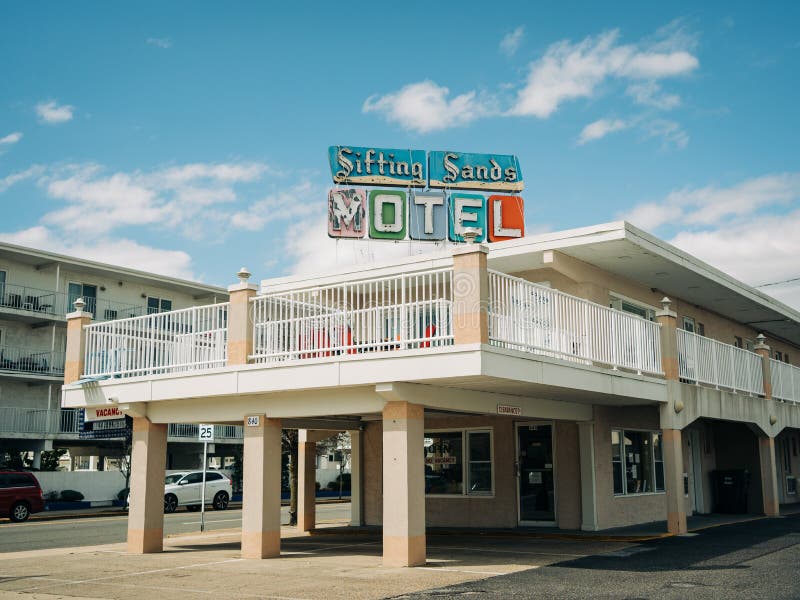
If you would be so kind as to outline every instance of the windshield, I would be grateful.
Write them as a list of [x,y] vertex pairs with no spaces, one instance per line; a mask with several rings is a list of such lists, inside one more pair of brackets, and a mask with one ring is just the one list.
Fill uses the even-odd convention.
[[173,474],[165,476],[165,484],[167,485],[176,483],[183,477],[184,473],[176,473],[178,474]]

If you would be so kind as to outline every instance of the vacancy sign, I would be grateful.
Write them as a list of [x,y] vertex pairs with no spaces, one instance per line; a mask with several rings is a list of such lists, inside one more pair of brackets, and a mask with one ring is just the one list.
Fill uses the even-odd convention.
[[85,412],[84,421],[102,421],[124,419],[125,415],[117,406],[102,406],[100,407],[86,407]]

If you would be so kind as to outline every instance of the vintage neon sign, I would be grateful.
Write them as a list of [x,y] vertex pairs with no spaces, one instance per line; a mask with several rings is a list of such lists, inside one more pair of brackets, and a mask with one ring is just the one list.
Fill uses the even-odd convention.
[[336,184],[401,186],[408,189],[382,189],[334,188],[328,194],[328,233],[330,237],[355,239],[367,237],[371,239],[437,241],[463,242],[466,227],[478,231],[477,241],[500,241],[524,236],[524,201],[519,195],[489,195],[461,192],[465,190],[519,192],[524,186],[517,156],[512,155],[472,154],[447,151],[433,151],[426,156],[425,151],[364,147],[330,146],[329,159],[333,180]]

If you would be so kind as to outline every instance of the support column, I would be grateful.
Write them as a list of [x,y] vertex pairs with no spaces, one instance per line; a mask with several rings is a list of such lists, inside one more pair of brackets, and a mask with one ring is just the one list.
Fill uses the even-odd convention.
[[33,452],[33,456],[32,467],[38,471],[41,467],[41,460],[42,450],[34,450]]
[[771,372],[770,356],[771,352],[770,346],[766,344],[766,337],[760,332],[757,338],[757,342],[754,348],[755,353],[761,357],[762,363],[762,369],[764,393],[765,399],[772,399]]
[[228,313],[227,351],[227,365],[234,365],[247,364],[248,358],[253,352],[252,304],[250,300],[256,296],[258,286],[247,282],[252,274],[243,266],[237,274],[240,283],[229,286],[230,302]]
[[596,499],[596,477],[594,443],[594,422],[578,422],[579,436],[580,466],[581,488],[581,511],[582,515],[581,529],[585,531],[594,531],[598,530]]
[[363,525],[362,499],[362,434],[360,430],[351,430],[349,433],[351,441],[350,463],[351,471],[351,526],[359,526]]
[[140,554],[161,552],[163,548],[164,494],[165,465],[167,438],[167,424],[155,424],[145,417],[133,417],[131,461],[130,492],[130,505],[128,519],[127,549],[129,553]]
[[83,374],[85,365],[85,341],[86,337],[84,327],[90,324],[92,320],[92,314],[84,311],[85,303],[81,297],[74,301],[75,311],[66,315],[67,325],[67,333],[64,374],[64,384],[67,385],[79,380]]
[[386,403],[383,412],[383,565],[395,567],[424,565],[426,561],[424,468],[424,410],[422,406],[402,401],[391,401]]
[[244,423],[243,490],[242,534],[242,558],[266,558],[280,556],[281,434],[281,424],[279,419],[269,419],[262,415],[246,416]]
[[453,331],[455,344],[489,344],[488,319],[489,281],[487,266],[488,247],[484,245],[469,244],[456,248],[453,252]]
[[670,309],[671,301],[666,295],[662,300],[662,310],[656,311],[656,316],[657,322],[661,325],[660,332],[660,343],[662,367],[664,373],[665,379],[670,380],[678,381],[680,376],[679,369],[677,339],[677,314]]
[[298,499],[297,530],[305,532],[312,531],[315,527],[316,489],[316,441],[310,441],[307,429],[298,431]]
[[780,512],[779,507],[779,497],[777,477],[777,471],[775,451],[775,439],[771,437],[759,437],[759,452],[762,492],[764,511],[764,515],[772,517],[779,516]]
[[665,487],[667,503],[668,532],[675,535],[687,533],[687,519],[684,494],[683,461],[682,431],[678,429],[664,429],[662,433],[663,452],[665,471]]

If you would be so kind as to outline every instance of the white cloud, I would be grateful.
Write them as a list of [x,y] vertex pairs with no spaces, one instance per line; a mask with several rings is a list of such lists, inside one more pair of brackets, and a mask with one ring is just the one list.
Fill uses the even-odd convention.
[[307,180],[291,187],[288,191],[281,191],[270,195],[252,204],[245,210],[234,213],[230,218],[231,227],[249,231],[259,231],[267,224],[276,221],[285,221],[307,217],[319,209],[319,198],[324,198],[324,190],[319,189]]
[[397,123],[406,129],[424,133],[465,125],[479,118],[492,113],[489,102],[472,91],[448,99],[450,89],[428,80],[407,85],[397,91],[382,96],[374,95],[366,99],[362,107],[364,113],[375,112],[383,114],[388,121]]
[[500,51],[507,56],[513,56],[519,48],[524,38],[524,26],[519,26],[504,36],[499,45]]
[[57,124],[69,121],[73,118],[75,107],[68,105],[60,105],[54,100],[38,103],[35,108],[37,114],[42,122],[49,124]]
[[151,37],[146,40],[146,43],[153,46],[163,49],[167,49],[171,47],[173,42],[168,38],[155,38]]
[[600,119],[585,126],[579,136],[578,145],[583,145],[588,142],[602,138],[611,133],[625,129],[630,125],[624,121],[617,119]]
[[1,138],[0,139],[0,146],[9,146],[15,144],[21,140],[24,135],[20,132],[13,132]]
[[4,178],[0,178],[0,193],[4,192],[12,186],[23,181],[30,179],[34,179],[42,175],[45,170],[43,166],[38,165],[34,165],[23,171],[16,172],[6,176]]
[[667,224],[690,225],[714,225],[725,219],[733,217],[745,217],[767,207],[781,207],[800,199],[800,173],[772,174],[746,180],[729,187],[708,186],[701,188],[687,187],[670,192],[663,201],[656,203],[644,203],[636,206],[624,217],[633,224],[646,229],[652,230]]
[[30,247],[139,270],[192,280],[196,278],[192,268],[192,260],[190,255],[184,251],[160,249],[140,244],[132,240],[121,238],[102,238],[88,242],[84,241],[72,242],[44,226],[36,226],[19,232],[0,234],[0,239],[9,243]]
[[564,102],[584,97],[588,98],[594,96],[599,85],[609,78],[641,80],[654,80],[688,74],[699,66],[699,61],[689,50],[675,48],[676,44],[686,42],[671,40],[648,41],[637,45],[632,44],[622,45],[618,43],[619,34],[616,29],[596,36],[590,36],[577,43],[564,40],[551,45],[542,58],[531,64],[526,84],[518,93],[516,102],[510,112],[517,115],[547,118]]
[[690,137],[678,122],[661,119],[656,119],[646,124],[645,128],[647,137],[652,138],[660,138],[662,141],[662,148],[666,149],[671,147],[684,148],[688,145]]
[[649,106],[662,110],[671,110],[681,105],[681,97],[675,94],[662,93],[660,84],[654,81],[647,81],[630,84],[625,92],[633,98],[635,102],[642,105]]

